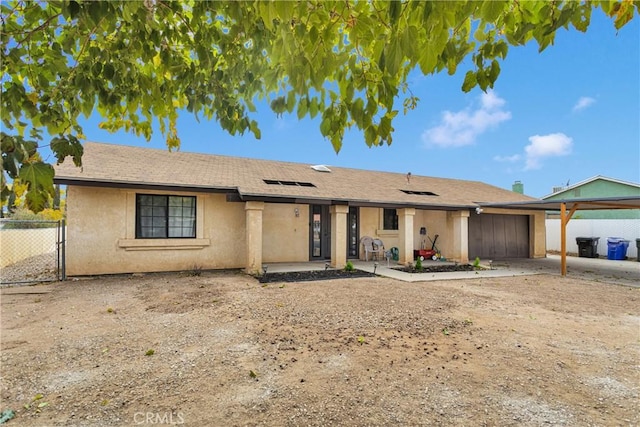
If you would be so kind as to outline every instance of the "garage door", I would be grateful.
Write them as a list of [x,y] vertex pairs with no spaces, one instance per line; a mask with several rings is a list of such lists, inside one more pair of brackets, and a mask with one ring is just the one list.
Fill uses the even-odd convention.
[[470,259],[477,257],[484,259],[529,258],[529,228],[528,215],[518,215],[478,214],[472,213],[469,218],[469,249],[468,254]]

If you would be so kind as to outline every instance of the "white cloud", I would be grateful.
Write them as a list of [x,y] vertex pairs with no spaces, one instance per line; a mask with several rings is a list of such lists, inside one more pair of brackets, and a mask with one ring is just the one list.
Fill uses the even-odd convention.
[[446,111],[443,112],[440,124],[434,127],[425,130],[422,135],[422,140],[427,146],[434,145],[445,147],[455,147],[473,144],[478,136],[490,129],[497,127],[501,122],[511,119],[511,113],[502,109],[506,101],[496,95],[493,91],[481,94],[480,101],[480,107],[475,109],[469,108],[456,112]]
[[526,161],[525,170],[537,169],[541,168],[541,159],[547,157],[562,156],[567,155],[571,152],[573,139],[562,133],[552,133],[554,134],[542,135],[536,135],[529,137],[530,144],[525,147]]
[[575,112],[583,110],[589,107],[595,103],[597,101],[593,98],[589,97],[580,97],[574,106],[572,110]]
[[518,154],[513,154],[515,155],[507,156],[500,156],[498,155],[493,158],[494,161],[503,162],[507,162],[512,163],[516,162],[520,160],[522,156]]
[[494,91],[489,91],[481,94],[481,103],[483,108],[488,110],[497,109],[503,106],[506,102],[505,100],[497,96]]

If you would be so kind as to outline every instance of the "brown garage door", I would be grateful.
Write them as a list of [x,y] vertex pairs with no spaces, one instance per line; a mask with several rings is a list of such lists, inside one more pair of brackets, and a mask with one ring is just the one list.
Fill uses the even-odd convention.
[[525,258],[529,258],[529,235],[528,216],[522,215],[477,214],[472,213],[469,218],[469,259],[479,258],[486,259]]

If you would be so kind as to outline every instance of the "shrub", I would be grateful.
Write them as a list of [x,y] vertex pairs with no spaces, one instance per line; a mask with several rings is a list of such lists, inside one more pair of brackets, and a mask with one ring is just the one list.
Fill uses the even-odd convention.
[[346,266],[345,264],[344,270],[349,272],[354,271],[354,266],[352,262],[351,261],[347,261]]
[[2,229],[20,229],[43,228],[51,228],[56,227],[56,222],[63,219],[64,215],[62,211],[47,208],[37,214],[25,208],[18,208],[11,216],[8,221],[3,221]]

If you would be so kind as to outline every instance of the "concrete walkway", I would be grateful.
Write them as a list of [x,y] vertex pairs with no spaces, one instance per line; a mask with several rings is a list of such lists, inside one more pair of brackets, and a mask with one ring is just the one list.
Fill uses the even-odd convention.
[[[546,258],[530,259],[515,259],[496,261],[489,264],[488,260],[482,260],[480,264],[486,270],[472,271],[429,273],[407,273],[392,268],[392,262],[388,268],[386,260],[377,263],[370,261],[353,260],[354,267],[359,270],[375,273],[381,276],[407,282],[419,282],[439,280],[447,280],[519,276],[545,274],[560,276],[560,256],[548,254]],[[567,257],[567,277],[607,283],[631,286],[640,288],[640,262],[628,260],[624,261],[616,261],[596,258]],[[278,272],[323,270],[330,267],[324,262],[310,262],[306,263],[281,263],[267,264],[268,272]],[[449,262],[427,260],[422,264],[426,267],[431,265],[454,264]]]

